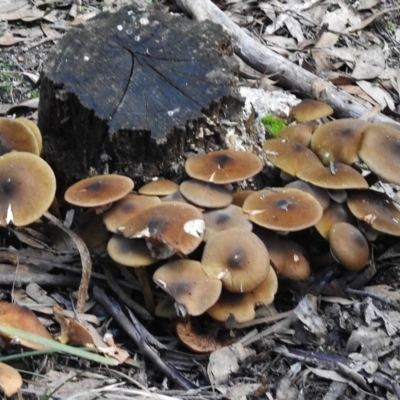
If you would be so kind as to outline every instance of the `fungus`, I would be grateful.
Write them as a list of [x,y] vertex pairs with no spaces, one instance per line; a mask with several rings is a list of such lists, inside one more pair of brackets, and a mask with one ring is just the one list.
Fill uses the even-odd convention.
[[178,315],[184,316],[188,315],[197,316],[202,314],[209,308],[216,303],[221,293],[222,285],[220,280],[208,276],[203,269],[200,262],[186,259],[181,260],[172,261],[164,265],[157,269],[153,276],[153,281],[166,292],[175,299]]
[[329,105],[327,103],[311,99],[303,99],[299,104],[292,108],[289,114],[289,120],[296,120],[296,122],[301,123],[312,121],[326,117],[333,114],[333,108]]
[[285,188],[293,188],[301,190],[312,195],[320,204],[324,211],[327,209],[330,203],[330,197],[328,192],[324,189],[316,186],[310,183],[300,180],[295,180],[285,185]]
[[206,274],[211,278],[220,279],[224,288],[229,291],[237,293],[247,292],[256,288],[266,277],[270,268],[268,251],[261,240],[254,233],[235,228],[217,233],[210,237],[205,246],[201,261],[201,265]]
[[179,185],[171,180],[165,179],[158,179],[149,182],[143,185],[138,191],[139,194],[150,196],[165,196],[170,195],[175,192],[179,189]]
[[209,208],[220,208],[228,206],[232,201],[232,196],[231,191],[224,186],[219,185],[209,182],[205,182],[194,179],[190,179],[181,183],[179,189],[183,196],[190,202],[197,206]]
[[307,147],[309,147],[311,140],[312,135],[317,125],[313,122],[307,122],[309,123],[298,124],[287,127],[278,133],[277,138],[282,139],[289,140],[289,141],[301,144]]
[[17,226],[24,226],[36,221],[46,212],[52,203],[56,190],[56,181],[54,173],[48,164],[39,157],[30,153],[22,152],[12,152],[0,156],[0,226],[7,226],[10,222]]
[[319,202],[310,194],[298,189],[290,188],[271,188],[254,193],[245,200],[243,207],[244,212],[250,214],[250,220],[259,225],[272,230],[285,232],[302,230],[314,225],[319,221],[323,214],[323,210]]
[[23,117],[20,117],[15,120],[25,125],[30,129],[34,136],[38,145],[38,147],[39,155],[42,151],[42,148],[43,142],[41,133],[37,125],[32,121],[28,119]]
[[237,191],[232,194],[233,196],[232,205],[235,205],[239,207],[242,207],[244,202],[247,197],[255,192],[254,190],[240,190],[242,191]]
[[217,184],[225,184],[232,183],[247,179],[255,175],[261,171],[263,165],[261,159],[254,154],[244,151],[237,151],[229,149],[213,152],[188,159],[185,164],[185,169],[188,175],[192,178],[207,182],[211,182]]
[[329,232],[329,242],[332,255],[337,261],[347,269],[353,271],[358,271],[364,268],[369,263],[369,251],[368,242],[360,231],[354,226],[345,222],[334,223]]

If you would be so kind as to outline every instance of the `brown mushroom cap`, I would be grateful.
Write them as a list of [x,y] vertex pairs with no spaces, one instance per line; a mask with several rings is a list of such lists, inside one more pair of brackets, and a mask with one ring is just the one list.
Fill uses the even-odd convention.
[[389,197],[382,193],[371,190],[364,190],[350,193],[347,200],[348,207],[354,216],[358,219],[370,225],[374,229],[379,232],[389,234],[395,236],[400,236],[400,212]]
[[319,202],[310,194],[298,189],[290,188],[273,188],[259,191],[253,194],[247,198],[243,206],[243,210],[250,215],[250,220],[259,225],[272,230],[279,231],[296,231],[308,228],[316,224],[322,216],[323,210]]
[[235,228],[217,233],[209,238],[204,249],[201,264],[206,274],[212,278],[220,279],[224,288],[229,291],[237,293],[247,292],[257,287],[266,277],[270,268],[268,252],[262,241],[254,233]]
[[136,215],[141,211],[154,205],[162,203],[158,197],[154,196],[146,196],[138,195],[134,193],[129,193],[124,197],[113,204],[109,209],[104,212],[103,217],[103,221],[109,231],[117,233],[119,228],[124,225],[127,221]]
[[269,139],[264,142],[263,149],[269,161],[274,165],[286,173],[292,176],[297,176],[300,171],[311,168],[312,169],[322,168],[323,164],[315,154],[307,147],[301,144],[292,142],[285,139]]
[[19,226],[27,225],[39,219],[48,209],[52,203],[56,190],[56,178],[51,168],[44,160],[37,156],[30,153],[22,152],[12,152],[0,156],[0,226],[7,226],[11,220],[14,225]]
[[190,177],[203,181],[210,182],[217,184],[226,184],[236,182],[250,178],[260,172],[263,166],[261,159],[254,154],[244,151],[237,151],[228,149],[213,152],[188,159],[185,164],[185,170]]
[[398,167],[400,164],[400,131],[387,125],[381,124],[372,124],[364,130],[364,135],[359,153],[361,158],[376,175],[385,181],[396,184],[400,184],[400,176]]
[[304,99],[299,104],[292,108],[289,114],[289,120],[295,120],[300,123],[311,121],[326,117],[333,114],[333,110],[331,106],[324,102],[319,101],[311,99]]
[[186,259],[169,262],[157,269],[153,276],[153,281],[160,287],[175,299],[178,304],[179,313],[184,316],[188,314],[194,316],[201,315],[209,308],[216,303],[221,293],[222,285],[220,280],[214,278],[210,278],[202,269],[200,262]]
[[239,207],[242,207],[244,202],[247,197],[255,192],[255,190],[240,190],[242,191],[237,191],[232,194],[233,196],[232,205],[235,205]]
[[20,117],[16,119],[18,122],[22,123],[28,127],[32,132],[37,142],[38,145],[39,155],[42,151],[42,142],[43,142],[41,133],[37,125],[32,121],[28,119],[23,117]]
[[139,194],[151,196],[166,196],[171,194],[175,192],[179,189],[179,185],[171,180],[161,178],[156,180],[151,181],[143,185],[138,191]]
[[107,247],[107,251],[112,260],[120,264],[129,267],[144,267],[155,263],[157,260],[152,257],[144,239],[129,239],[115,233],[108,242]]
[[113,175],[100,175],[84,179],[74,184],[67,189],[64,196],[66,201],[71,204],[82,207],[98,207],[106,205],[118,200],[119,200],[131,192],[134,186],[134,182],[129,177],[118,175]]
[[19,151],[31,153],[36,155],[40,155],[39,147],[38,143],[31,129],[25,124],[15,119],[4,118],[0,118],[0,154],[5,154],[14,150]]
[[369,249],[368,242],[360,231],[354,226],[345,222],[334,223],[329,232],[329,240],[331,252],[335,259],[347,269],[354,271],[358,271],[364,268],[369,263]]
[[270,269],[266,278],[258,287],[251,291],[246,293],[233,293],[223,290],[219,299],[216,304],[206,311],[213,318],[219,321],[225,322],[231,316],[238,322],[245,322],[253,320],[255,317],[255,307],[259,305],[269,306],[273,301],[278,288],[278,282],[276,274],[272,267]]
[[350,165],[360,160],[358,154],[363,137],[363,133],[366,128],[372,124],[364,120],[347,118],[333,121],[324,124],[317,127],[312,136],[311,143],[311,147],[314,152],[326,166],[331,162],[338,162]]
[[369,187],[368,183],[360,173],[348,165],[340,163],[331,163],[330,166],[322,168],[312,168],[304,169],[297,174],[297,177],[316,186],[328,189],[364,189]]
[[295,180],[285,185],[285,188],[295,188],[301,190],[310,194],[319,202],[323,210],[327,209],[330,203],[330,197],[328,192],[324,189],[316,186],[310,183],[300,180]]
[[233,200],[231,191],[224,186],[214,184],[209,182],[205,182],[194,179],[183,181],[179,188],[183,196],[192,203],[197,206],[209,208],[220,208],[228,206]]
[[317,125],[313,122],[307,122],[309,123],[298,124],[286,127],[278,133],[277,138],[284,139],[301,144],[307,147],[309,147],[311,140],[312,135]]
[[176,202],[165,202],[146,209],[137,214],[134,218],[130,219],[121,230],[125,237],[134,238],[144,238],[153,242],[162,244],[170,250],[170,255],[175,253],[187,255],[197,248],[203,239],[205,227],[203,215],[196,207],[187,204]]
[[218,232],[219,232],[233,228],[239,228],[246,231],[252,231],[252,224],[249,220],[248,215],[243,212],[242,208],[233,205],[229,205],[228,207],[221,209],[206,212],[203,214],[205,222],[206,229],[204,239],[207,242],[211,236]]

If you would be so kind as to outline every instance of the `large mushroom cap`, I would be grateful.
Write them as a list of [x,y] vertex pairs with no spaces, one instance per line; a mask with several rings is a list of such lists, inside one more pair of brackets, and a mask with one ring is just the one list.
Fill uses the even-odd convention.
[[296,120],[296,122],[301,123],[315,120],[326,117],[332,114],[333,110],[331,106],[324,102],[319,101],[311,99],[305,99],[300,103],[292,108],[289,114],[289,119]]
[[42,146],[43,142],[42,135],[37,125],[32,121],[28,119],[23,117],[20,117],[15,120],[27,126],[32,132],[35,138],[38,145],[39,155],[42,151]]
[[314,152],[326,166],[331,162],[338,162],[350,165],[353,164],[359,160],[358,154],[363,137],[363,133],[366,128],[372,124],[364,120],[347,118],[329,122],[319,126],[313,133],[311,141],[311,147]]
[[286,188],[295,188],[311,194],[321,205],[324,211],[327,209],[330,203],[330,197],[328,192],[324,189],[307,182],[300,180],[295,180],[285,185]]
[[283,129],[278,133],[277,138],[284,139],[301,144],[307,147],[309,147],[311,140],[313,132],[316,128],[316,124],[312,122],[307,122],[309,123],[298,124],[287,127]]
[[259,225],[272,230],[279,231],[296,231],[308,228],[316,224],[322,216],[323,210],[319,202],[310,194],[298,189],[290,188],[272,188],[259,191],[249,196],[245,201],[243,206],[243,210],[250,215],[250,220]]
[[221,279],[223,287],[229,291],[238,293],[247,292],[258,286],[266,277],[270,268],[268,251],[261,240],[253,233],[236,228],[232,228],[215,234],[208,240],[204,249],[201,264],[206,274],[212,278]]
[[400,158],[400,131],[385,124],[372,124],[364,130],[364,135],[359,153],[361,158],[376,175],[387,182],[396,184],[400,184],[400,176],[399,172]]
[[218,184],[226,184],[236,182],[247,179],[255,175],[261,171],[263,165],[261,159],[254,154],[244,151],[237,151],[229,149],[214,152],[188,159],[185,164],[185,170],[190,177],[203,181]]
[[171,180],[165,179],[158,179],[149,182],[143,185],[138,191],[139,194],[150,196],[165,196],[170,195],[175,192],[179,189],[179,185]]
[[37,156],[30,153],[22,152],[11,152],[0,157],[0,226],[6,226],[11,222],[17,226],[22,226],[27,225],[39,219],[48,209],[52,203],[56,190],[56,178],[51,168],[44,160]]
[[202,314],[209,308],[215,304],[220,296],[222,287],[221,281],[217,279],[211,278],[204,272],[199,262],[191,260],[176,260],[168,263],[157,269],[153,276],[154,282],[175,299],[178,304],[178,309],[182,315],[188,314],[193,316],[197,316]]
[[82,207],[99,207],[104,206],[113,202],[119,200],[131,192],[134,186],[134,182],[129,177],[118,175],[113,175],[100,175],[84,179],[70,186],[65,193],[65,200],[71,204]]

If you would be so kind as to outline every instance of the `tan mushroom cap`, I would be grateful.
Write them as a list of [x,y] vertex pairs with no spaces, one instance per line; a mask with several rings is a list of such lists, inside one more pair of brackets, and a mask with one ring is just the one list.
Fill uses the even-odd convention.
[[224,288],[229,291],[237,293],[247,292],[257,287],[266,277],[270,268],[268,251],[261,240],[254,233],[235,228],[217,233],[208,239],[204,249],[201,264],[206,274],[212,278],[220,279]]
[[242,208],[233,205],[229,205],[228,207],[221,209],[206,212],[203,214],[205,222],[206,229],[204,239],[204,241],[208,241],[210,237],[219,232],[227,230],[233,228],[239,228],[246,231],[252,231],[252,224],[249,220],[248,215],[243,212]]
[[37,156],[30,153],[22,152],[12,152],[0,156],[0,226],[7,226],[10,221],[17,226],[24,226],[36,221],[48,210],[54,198],[56,190],[56,178],[51,168],[44,160]]
[[230,205],[233,199],[231,191],[224,186],[213,184],[215,183],[206,182],[194,179],[190,179],[181,183],[179,189],[183,196],[190,202],[197,206],[208,208],[221,208]]
[[358,219],[365,222],[378,232],[389,234],[395,236],[400,236],[400,212],[389,197],[382,193],[371,190],[364,190],[355,192],[349,194],[347,201],[348,206],[353,215]]
[[311,148],[314,152],[326,166],[331,162],[337,162],[351,165],[359,161],[358,153],[362,142],[364,130],[371,125],[369,122],[359,119],[346,118],[333,121],[324,124],[317,127],[312,136],[311,143]]
[[301,190],[292,188],[273,188],[259,191],[248,197],[243,206],[244,212],[250,214],[250,220],[259,225],[272,230],[285,232],[302,230],[314,225],[321,219],[323,212],[321,205],[312,195]]
[[166,196],[171,194],[175,192],[179,189],[179,185],[171,180],[161,178],[156,180],[151,181],[143,185],[138,191],[139,194],[151,196]]
[[36,123],[28,119],[23,117],[20,117],[15,120],[17,121],[24,124],[25,125],[31,130],[37,142],[38,145],[39,155],[42,151],[42,147],[43,141],[41,133]]
[[196,207],[187,204],[176,202],[165,202],[145,209],[129,220],[121,230],[125,237],[134,238],[144,238],[153,242],[161,244],[167,247],[170,251],[170,255],[175,253],[187,255],[197,248],[203,239],[205,227],[203,215]]
[[301,144],[307,147],[309,147],[311,140],[312,135],[317,125],[313,122],[308,122],[306,123],[298,124],[286,127],[278,133],[277,138],[284,139]]
[[110,257],[116,262],[124,266],[138,268],[148,266],[155,263],[157,260],[152,257],[144,239],[129,239],[115,233],[108,242],[107,247],[107,251]]
[[103,221],[109,231],[117,233],[119,228],[125,224],[130,219],[143,210],[157,204],[161,204],[161,200],[156,196],[147,196],[130,193],[116,202],[107,210],[103,213]]
[[384,124],[372,124],[364,131],[364,135],[359,154],[360,157],[377,176],[387,182],[396,184],[400,184],[400,176],[399,172],[400,158],[400,131]]
[[300,180],[295,180],[285,185],[285,188],[293,188],[301,190],[310,194],[319,202],[324,211],[327,209],[330,203],[330,197],[328,192],[324,189],[316,186],[310,183]]
[[23,380],[20,374],[17,369],[16,369],[10,365],[0,362],[0,386],[5,397],[5,398],[9,398],[14,395],[18,393],[23,384]]
[[192,178],[207,182],[211,182],[217,184],[226,184],[236,182],[250,178],[260,172],[263,166],[261,159],[253,153],[242,151],[237,151],[229,149],[213,152],[188,159],[185,164],[185,169],[188,175]]
[[84,179],[70,186],[65,193],[64,197],[67,202],[74,205],[82,207],[101,207],[119,200],[131,192],[134,186],[134,182],[129,177],[111,174],[109,175],[100,175]]
[[36,155],[40,155],[39,147],[38,143],[31,129],[25,124],[15,119],[4,118],[0,118],[0,154],[5,154],[14,150],[19,151],[31,153]]
[[261,305],[267,306],[273,303],[278,287],[278,281],[277,276],[273,268],[270,268],[266,278],[258,287],[251,291],[246,293],[233,293],[223,290],[219,299],[216,304],[206,311],[215,320],[225,322],[228,318],[233,317],[236,322],[245,322],[253,320],[255,317],[255,307]]
[[355,225],[356,221],[346,204],[332,202],[329,206],[324,212],[322,217],[318,223],[314,226],[323,238],[328,239],[330,228],[335,224],[339,222],[346,222]]
[[263,143],[263,149],[268,159],[272,164],[291,176],[297,176],[300,171],[311,168],[312,169],[322,168],[323,164],[315,154],[307,147],[301,144],[292,142],[285,139],[269,139]]
[[179,313],[183,316],[188,315],[197,316],[202,314],[209,308],[215,304],[220,296],[222,287],[221,281],[217,279],[209,277],[203,270],[199,262],[185,259],[170,262],[157,269],[153,276],[153,280],[157,285],[174,298],[178,306]]
[[289,120],[295,120],[299,123],[302,123],[315,120],[326,117],[333,114],[333,110],[331,106],[324,102],[311,99],[304,99],[299,104],[292,108],[289,114]]
[[329,241],[332,254],[337,261],[347,269],[353,271],[358,271],[364,268],[369,263],[369,249],[368,242],[360,231],[354,226],[345,222],[339,222],[332,226],[329,232]]
[[330,166],[321,168],[312,168],[304,169],[297,174],[297,177],[316,186],[328,189],[364,189],[369,187],[368,183],[360,173],[353,168],[345,164],[339,163],[331,163]]
[[244,190],[238,191],[233,193],[233,196],[232,205],[235,205],[239,207],[242,207],[244,202],[247,197],[255,192],[255,190],[249,190]]

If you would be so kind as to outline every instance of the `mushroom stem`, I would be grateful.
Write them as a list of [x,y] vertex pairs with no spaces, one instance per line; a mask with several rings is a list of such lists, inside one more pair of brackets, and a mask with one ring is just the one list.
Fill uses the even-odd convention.
[[148,274],[145,268],[143,267],[139,267],[141,268],[135,268],[135,272],[143,293],[145,304],[146,309],[152,314],[154,314],[155,308],[154,298],[153,295],[152,291]]

